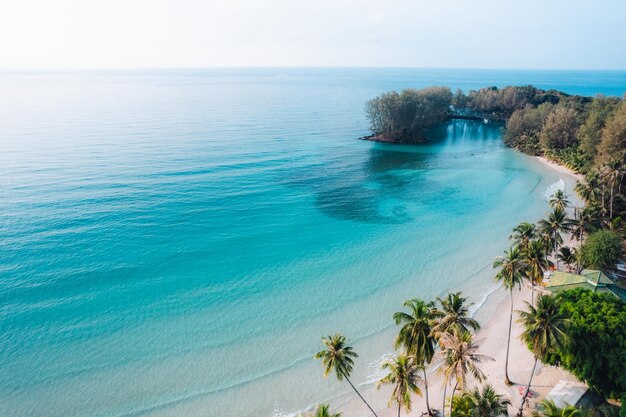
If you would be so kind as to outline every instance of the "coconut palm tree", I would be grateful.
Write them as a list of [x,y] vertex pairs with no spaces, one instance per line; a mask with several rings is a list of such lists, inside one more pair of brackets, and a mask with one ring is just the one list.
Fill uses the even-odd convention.
[[527,273],[528,266],[525,262],[519,247],[512,247],[507,251],[505,251],[505,256],[496,258],[493,265],[494,268],[500,268],[495,277],[495,281],[502,284],[505,289],[509,290],[510,298],[510,316],[508,332],[507,346],[505,364],[505,384],[512,385],[508,373],[508,365],[513,313],[513,289],[516,287],[521,290],[521,285]]
[[610,193],[610,203],[609,218],[612,219],[613,217],[613,212],[614,192],[617,184],[618,185],[619,183],[620,187],[617,193],[621,193],[621,185],[622,179],[624,174],[623,171],[623,164],[620,159],[616,158],[611,160],[604,165],[601,169],[601,178],[608,184]]
[[577,181],[577,182],[574,188],[576,192],[586,204],[592,204],[598,202],[599,198],[601,194],[601,185],[599,180],[599,176],[597,172],[589,172],[586,176],[584,181]]
[[432,415],[429,402],[428,384],[426,370],[427,365],[431,363],[434,355],[434,347],[435,341],[432,332],[432,328],[435,319],[434,310],[434,303],[415,299],[405,301],[404,306],[410,310],[409,313],[405,312],[397,312],[393,316],[396,325],[401,325],[401,327],[395,343],[396,348],[403,346],[408,354],[414,357],[416,363],[421,369],[423,374],[427,412]]
[[329,404],[322,404],[317,406],[314,413],[310,413],[298,414],[298,416],[296,417],[341,417],[342,414],[339,412],[335,413],[331,412],[329,408]]
[[549,200],[549,206],[555,209],[558,208],[564,211],[570,205],[570,201],[568,200],[567,196],[563,190],[558,189],[554,193]]
[[523,251],[530,243],[536,236],[537,231],[535,225],[531,223],[526,222],[522,222],[517,226],[513,229],[513,233],[509,237],[513,244]]
[[585,413],[581,409],[574,406],[568,405],[562,408],[558,407],[553,400],[544,399],[537,407],[537,409],[532,411],[532,417],[584,417]]
[[535,359],[530,378],[520,405],[518,416],[522,417],[524,405],[529,393],[538,360],[543,359],[556,348],[562,347],[568,336],[563,332],[568,319],[560,310],[555,297],[548,295],[540,295],[538,299],[536,308],[526,302],[529,311],[518,311],[520,318],[518,321],[523,325],[524,330],[521,336],[522,341],[532,347],[532,351]]
[[[553,211],[549,213],[547,219],[540,220],[540,224],[543,229],[550,232],[553,236],[554,250],[554,255],[558,254],[558,246],[562,241],[561,233],[570,231],[572,226],[571,220],[567,218],[565,211],[557,207],[553,209]],[[558,271],[558,260],[556,264]]]
[[[442,368],[444,375],[444,381],[445,387],[454,377],[455,383],[451,398],[454,398],[457,388],[465,389],[467,379],[468,375],[472,375],[478,382],[484,381],[485,376],[478,366],[478,364],[486,360],[493,360],[492,358],[478,353],[478,344],[474,342],[472,334],[468,331],[464,331],[456,329],[451,333],[446,333],[442,335],[445,340],[442,352],[443,360]],[[445,415],[445,390],[444,393],[444,405],[442,409]]]
[[552,264],[548,259],[546,253],[544,241],[533,240],[523,254],[524,261],[528,267],[525,270],[525,276],[529,281],[531,285],[531,304],[534,304],[534,289],[535,285],[539,285],[543,280],[545,270],[549,268]]
[[508,406],[512,403],[502,395],[497,394],[490,384],[486,384],[482,389],[482,391],[476,387],[469,391],[464,392],[463,397],[467,398],[468,409],[470,417],[495,417],[508,414]]
[[390,400],[390,406],[393,401],[398,404],[397,415],[400,416],[402,406],[408,414],[411,410],[411,394],[415,394],[422,395],[417,383],[419,377],[418,372],[421,368],[416,363],[413,357],[405,354],[399,354],[394,358],[383,363],[382,368],[389,373],[378,382],[377,389],[384,385],[393,385],[392,396]]
[[566,265],[569,271],[571,271],[571,266],[576,263],[577,258],[576,255],[576,250],[575,248],[573,249],[569,247],[562,247],[559,249],[559,253],[557,257]]
[[593,231],[600,225],[599,215],[600,217],[599,208],[594,204],[588,205],[578,211],[578,216],[572,223],[572,236],[579,241],[583,240],[585,233]]
[[371,411],[373,415],[377,417],[377,415],[370,405],[362,396],[350,380],[349,377],[352,371],[354,364],[354,360],[359,355],[354,351],[352,347],[347,344],[345,336],[338,333],[322,338],[325,349],[315,354],[314,358],[322,360],[324,371],[324,377],[326,377],[334,370],[338,381],[346,380],[355,392]]
[[441,308],[433,311],[436,320],[436,324],[432,330],[434,336],[439,342],[440,346],[444,346],[445,341],[441,336],[448,333],[461,332],[466,332],[470,330],[476,330],[480,329],[480,324],[475,320],[469,316],[469,308],[472,304],[466,304],[467,298],[462,296],[462,292],[450,293],[444,298],[437,298]]

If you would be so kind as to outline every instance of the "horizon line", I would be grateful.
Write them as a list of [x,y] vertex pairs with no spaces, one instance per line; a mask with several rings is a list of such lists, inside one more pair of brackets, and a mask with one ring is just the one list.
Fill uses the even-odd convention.
[[559,71],[582,72],[626,72],[626,68],[540,68],[536,67],[518,68],[512,68],[502,67],[498,68],[482,67],[463,67],[409,66],[345,66],[339,65],[317,66],[303,66],[280,65],[276,66],[192,66],[184,67],[180,66],[164,67],[63,67],[37,68],[0,68],[0,73],[38,73],[61,72],[94,72],[99,71],[108,72],[131,71],[160,71],[193,70],[261,70],[284,69],[386,69],[391,70],[395,69],[416,70],[464,70],[487,71]]

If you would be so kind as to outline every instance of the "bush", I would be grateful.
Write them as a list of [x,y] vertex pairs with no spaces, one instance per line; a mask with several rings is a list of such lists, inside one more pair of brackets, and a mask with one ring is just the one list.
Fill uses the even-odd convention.
[[605,269],[614,268],[616,262],[620,259],[622,251],[622,239],[620,235],[612,231],[606,230],[600,230],[589,235],[585,241],[581,246],[579,253],[579,259],[584,267],[595,269]]
[[569,315],[570,319],[566,326],[565,331],[569,338],[568,343],[555,354],[548,357],[551,363],[559,362],[580,379],[584,381],[595,391],[607,397],[618,398],[626,394],[626,304],[611,294],[603,293],[595,293],[582,289],[561,292],[557,296],[561,311]]

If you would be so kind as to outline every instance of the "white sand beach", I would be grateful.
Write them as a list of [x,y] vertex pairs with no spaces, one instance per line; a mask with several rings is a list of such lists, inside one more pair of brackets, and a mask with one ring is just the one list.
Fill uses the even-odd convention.
[[[508,294],[503,288],[495,292],[476,315],[483,326],[474,339],[479,341],[482,354],[492,357],[494,361],[485,362],[481,367],[487,378],[486,383],[492,384],[498,393],[506,395],[512,402],[509,414],[514,414],[519,406],[521,399],[520,390],[527,384],[534,360],[532,354],[520,340],[522,328],[516,321],[518,315],[514,312],[514,320],[512,329],[509,364],[509,375],[514,384],[509,387],[504,382],[504,364],[506,351],[510,301]],[[563,369],[538,363],[531,389],[530,407],[534,407],[535,403],[545,397],[560,380],[577,381],[575,377]],[[397,415],[397,408],[393,405],[389,407],[390,390],[386,388],[378,390],[373,386],[362,387],[362,394],[372,405],[380,417],[389,417]],[[370,415],[362,401],[355,396],[347,401],[336,400],[332,405],[346,417],[364,417]],[[443,393],[443,376],[436,370],[431,369],[429,373],[429,391],[431,408],[439,410],[442,408]],[[531,292],[528,287],[523,287],[521,291],[514,290],[514,310],[526,309],[526,302],[530,302]],[[425,396],[414,396],[412,413],[402,415],[419,415],[426,411]],[[469,385],[471,388],[477,384],[471,379]],[[448,388],[448,397],[452,389]]]

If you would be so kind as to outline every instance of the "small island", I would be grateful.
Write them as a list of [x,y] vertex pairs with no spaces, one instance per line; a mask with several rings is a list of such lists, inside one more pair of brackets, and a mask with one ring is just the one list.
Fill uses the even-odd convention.
[[366,111],[372,133],[362,139],[393,143],[422,143],[428,141],[430,130],[449,119],[467,119],[503,123],[505,144],[530,155],[543,156],[578,172],[586,173],[611,161],[624,158],[626,138],[626,100],[616,97],[570,95],[556,90],[544,90],[530,86],[488,87],[471,91],[467,94],[460,90],[453,93],[448,87],[430,87],[422,89],[406,89],[400,92],[393,91],[382,94],[367,102]]

